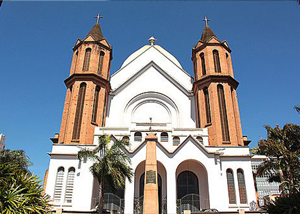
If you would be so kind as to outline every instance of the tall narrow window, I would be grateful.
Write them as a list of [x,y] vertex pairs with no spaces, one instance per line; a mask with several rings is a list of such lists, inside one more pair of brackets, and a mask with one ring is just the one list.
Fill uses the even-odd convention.
[[74,124],[72,139],[75,140],[79,140],[80,136],[80,131],[81,127],[82,117],[84,105],[84,101],[86,89],[86,85],[85,83],[81,83],[78,95],[76,110]]
[[247,198],[246,189],[244,176],[243,171],[242,169],[238,169],[237,171],[238,185],[239,192],[240,202],[242,204],[246,204],[247,202]]
[[105,53],[102,51],[100,51],[99,59],[98,64],[98,69],[97,73],[100,75],[102,75],[103,61]]
[[203,92],[204,91],[205,100],[206,116],[206,120],[207,124],[210,124],[211,122],[211,117],[210,106],[209,95],[208,88],[204,88]]
[[134,135],[134,141],[137,142],[141,142],[142,140],[142,136],[141,132],[136,132]]
[[213,53],[214,62],[215,72],[217,73],[221,73],[221,69],[219,56],[219,52],[216,50],[214,50]]
[[95,90],[94,97],[93,107],[92,116],[92,122],[95,123],[96,123],[97,117],[98,101],[100,88],[98,85]]
[[201,53],[200,55],[201,61],[202,71],[202,75],[206,75],[206,69],[205,62],[204,53]]
[[77,64],[78,56],[78,50],[75,55],[74,62],[74,74],[76,71]]
[[230,141],[229,132],[228,123],[226,107],[224,92],[223,86],[222,85],[218,85],[217,87],[218,95],[219,104],[220,116],[221,123],[222,135],[223,141]]
[[173,146],[178,146],[180,143],[180,138],[178,136],[174,136],[176,137],[173,137]]
[[63,187],[64,170],[64,168],[63,167],[59,167],[57,172],[55,185],[54,190],[54,194],[53,199],[54,197],[54,202],[59,203],[61,199]]
[[162,132],[161,135],[161,142],[168,142],[168,134],[166,132]]
[[83,69],[81,70],[85,71],[88,71],[89,69],[90,60],[91,54],[91,48],[87,48],[85,51],[84,61],[83,64]]
[[229,204],[236,204],[236,200],[235,189],[234,180],[233,171],[231,169],[227,169],[226,173],[227,177],[228,193],[229,200]]
[[226,56],[227,68],[228,72],[227,70],[228,74],[230,74],[230,61],[229,56],[226,52]]
[[197,65],[197,58],[195,58],[194,63],[194,76],[196,82],[198,80],[198,76]]
[[74,184],[75,173],[75,169],[76,168],[73,167],[69,168],[67,176],[66,189],[65,194],[65,198],[64,202],[67,203],[72,203],[73,190]]

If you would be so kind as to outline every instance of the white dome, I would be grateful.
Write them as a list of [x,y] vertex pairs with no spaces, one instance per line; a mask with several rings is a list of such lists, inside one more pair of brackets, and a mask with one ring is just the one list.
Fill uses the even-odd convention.
[[171,61],[180,68],[182,69],[182,67],[178,60],[175,57],[160,46],[158,45],[146,45],[144,46],[133,53],[125,60],[121,67],[121,69],[127,65],[136,58],[144,52],[151,48],[154,48],[160,52]]

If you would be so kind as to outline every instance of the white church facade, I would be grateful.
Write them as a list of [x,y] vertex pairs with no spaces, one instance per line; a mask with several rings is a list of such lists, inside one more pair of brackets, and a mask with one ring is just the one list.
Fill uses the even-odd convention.
[[194,212],[210,209],[221,211],[235,211],[242,209],[249,211],[251,203],[256,202],[256,196],[251,166],[251,158],[247,140],[242,134],[236,91],[238,83],[234,78],[230,55],[231,51],[226,41],[221,42],[206,24],[200,40],[192,51],[192,60],[194,64],[194,77],[190,76],[182,67],[176,58],[156,43],[154,38],[149,39],[150,44],[142,47],[128,57],[119,69],[110,77],[110,65],[112,58],[112,48],[104,37],[98,22],[85,39],[76,41],[69,77],[65,80],[67,91],[60,132],[56,137],[51,139],[53,143],[49,167],[46,178],[45,191],[53,199],[54,208],[66,213],[91,213],[95,210],[99,187],[89,170],[92,161],[78,161],[77,152],[83,148],[95,148],[101,135],[110,135],[112,141],[119,139],[129,140],[130,145],[124,152],[129,155],[134,175],[133,182],[126,181],[125,189],[116,193],[107,192],[105,196],[105,208],[127,214],[142,213],[144,186],[146,151],[146,136],[151,132],[157,136],[156,150],[158,185],[159,213],[178,214],[186,210]]

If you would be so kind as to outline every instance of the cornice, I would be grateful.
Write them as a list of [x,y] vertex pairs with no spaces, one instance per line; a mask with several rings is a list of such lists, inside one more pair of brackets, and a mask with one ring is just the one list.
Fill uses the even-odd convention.
[[199,46],[198,48],[193,48],[192,51],[192,60],[194,55],[196,52],[197,52],[202,50],[208,46],[220,46],[224,48],[230,53],[232,52],[230,48],[225,45],[223,41],[222,43],[204,43],[204,44]]
[[227,83],[235,89],[238,87],[239,83],[232,77],[228,75],[209,75],[204,77],[203,77],[198,80],[194,82],[193,87],[193,91],[195,91],[197,89],[201,89],[208,85],[212,83]]
[[78,44],[73,47],[73,51],[77,50],[79,46],[83,44],[83,43],[88,44],[96,44],[103,48],[107,50],[112,51],[112,47],[110,44],[109,47],[99,42],[101,41],[105,39],[102,39],[102,40],[96,41],[85,41],[81,40]]
[[66,85],[68,88],[72,85],[73,85],[75,81],[91,81],[100,86],[106,87],[106,88],[109,93],[110,89],[110,82],[107,80],[93,73],[75,73],[70,76],[64,81]]

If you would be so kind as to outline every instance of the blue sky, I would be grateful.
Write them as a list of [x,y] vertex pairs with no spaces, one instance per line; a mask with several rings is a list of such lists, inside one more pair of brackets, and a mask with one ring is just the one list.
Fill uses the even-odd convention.
[[78,38],[84,38],[95,23],[94,15],[98,13],[105,17],[100,22],[104,35],[113,47],[112,73],[119,69],[123,61],[133,52],[148,43],[147,39],[152,35],[158,39],[157,43],[174,55],[188,73],[192,74],[191,50],[200,38],[205,24],[201,21],[204,15],[211,19],[210,26],[219,39],[228,41],[232,51],[233,66],[236,79],[241,83],[237,91],[244,135],[253,140],[251,146],[255,146],[260,138],[267,136],[263,125],[275,126],[277,123],[281,126],[287,123],[299,124],[300,117],[293,109],[293,105],[300,104],[299,96],[300,86],[299,82],[300,20],[300,7],[293,1],[185,1],[107,2],[9,2],[5,1],[0,9],[0,82],[0,132],[7,136],[6,144],[8,149],[24,149],[34,165],[30,168],[34,173],[42,177],[49,164],[49,158],[47,154],[51,149],[50,137],[59,132],[66,88],[63,82],[68,76],[71,62],[72,48]]

